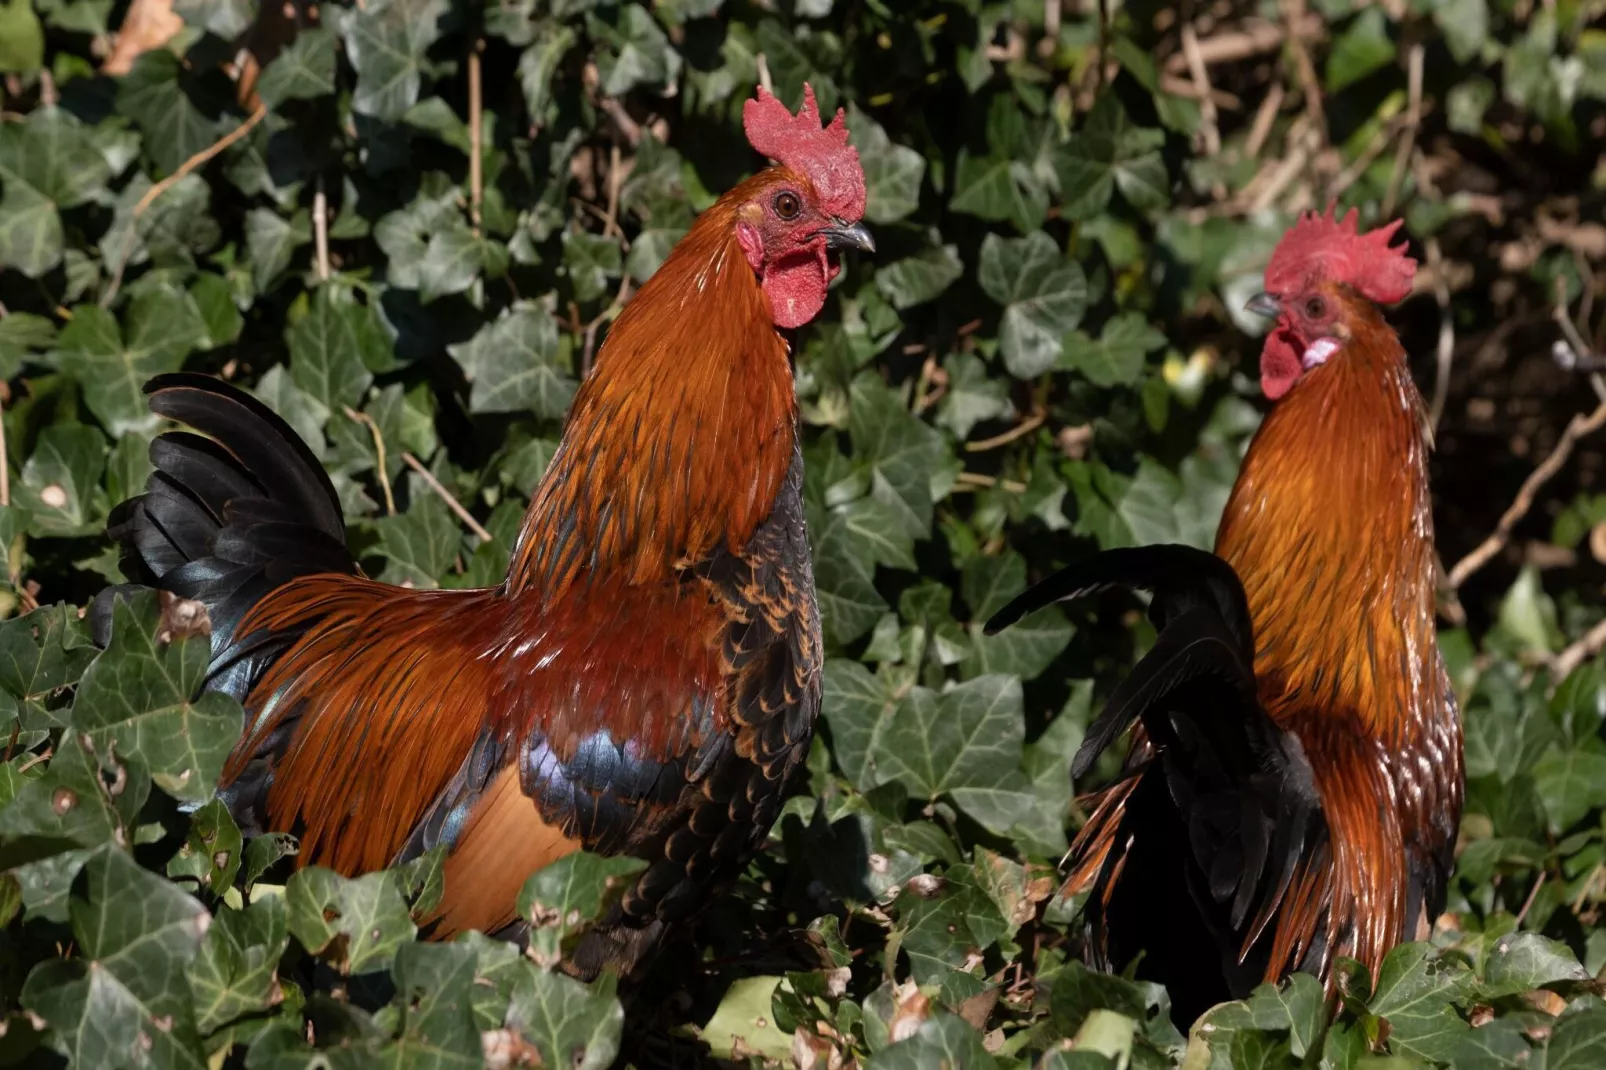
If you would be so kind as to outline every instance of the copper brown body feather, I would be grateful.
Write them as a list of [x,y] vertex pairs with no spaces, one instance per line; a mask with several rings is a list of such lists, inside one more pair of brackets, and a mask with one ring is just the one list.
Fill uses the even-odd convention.
[[[1087,800],[1092,815],[1072,845],[1068,891],[1090,891],[1095,952],[1113,969],[1143,955],[1142,971],[1171,986],[1184,1025],[1206,1007],[1301,968],[1328,978],[1335,957],[1354,957],[1375,971],[1386,953],[1442,909],[1462,800],[1462,728],[1435,637],[1430,503],[1426,470],[1429,429],[1400,344],[1374,305],[1338,285],[1327,286],[1347,335],[1340,355],[1309,372],[1268,415],[1248,450],[1215,541],[1224,589],[1241,583],[1245,619],[1235,625],[1233,611],[1196,613],[1188,579],[1110,577],[1107,552],[1021,598],[1025,607],[1092,591],[1090,579],[1153,589],[1161,647],[1172,637],[1229,646],[1237,630],[1252,633],[1252,668],[1177,659],[1138,666],[1111,705],[1155,675],[1149,697],[1090,730],[1090,751],[1141,714],[1120,780]],[[1235,774],[1227,750],[1241,725],[1248,725],[1252,759]],[[1183,547],[1151,551],[1190,570]]]
[[[819,702],[821,647],[801,499],[801,463],[789,353],[734,230],[743,205],[778,181],[806,183],[805,177],[774,167],[728,194],[706,212],[615,322],[574,402],[562,441],[532,499],[503,585],[490,590],[413,592],[373,582],[328,548],[336,535],[326,517],[317,541],[323,555],[297,565],[295,533],[306,533],[305,510],[266,484],[249,449],[213,419],[215,443],[180,470],[159,463],[149,494],[122,507],[112,531],[125,543],[125,571],[147,583],[193,593],[202,572],[213,585],[201,593],[233,609],[214,618],[214,678],[246,705],[249,729],[227,767],[227,798],[248,827],[294,830],[302,837],[299,860],[351,873],[387,866],[443,843],[449,850],[445,893],[433,934],[512,926],[516,893],[529,873],[580,847],[649,861],[610,919],[575,955],[575,972],[634,968],[668,924],[687,916],[733,879],[760,843],[806,750]],[[210,408],[255,405],[228,387],[190,377],[158,383],[152,400],[206,423]],[[320,468],[291,443],[267,459],[294,472],[304,496],[335,498]],[[163,541],[164,518],[194,512],[201,537],[177,548]],[[270,557],[255,542],[269,528],[289,540],[271,578],[247,573]],[[276,442],[295,436],[262,409],[260,434]]]

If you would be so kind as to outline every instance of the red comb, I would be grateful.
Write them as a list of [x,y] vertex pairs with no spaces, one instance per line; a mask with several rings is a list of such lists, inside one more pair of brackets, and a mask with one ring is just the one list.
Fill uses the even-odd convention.
[[843,110],[839,109],[831,123],[823,127],[813,88],[805,82],[803,105],[795,117],[773,94],[760,86],[756,98],[746,101],[743,115],[745,132],[753,149],[808,177],[826,210],[833,216],[855,223],[863,216],[866,194],[864,178],[856,149],[849,145]]
[[1323,278],[1346,283],[1372,301],[1387,304],[1403,300],[1410,293],[1418,262],[1404,255],[1405,244],[1389,245],[1403,221],[1397,220],[1364,234],[1358,233],[1358,213],[1354,208],[1340,221],[1332,205],[1325,214],[1307,213],[1287,231],[1272,255],[1265,272],[1265,289],[1275,294],[1296,292]]

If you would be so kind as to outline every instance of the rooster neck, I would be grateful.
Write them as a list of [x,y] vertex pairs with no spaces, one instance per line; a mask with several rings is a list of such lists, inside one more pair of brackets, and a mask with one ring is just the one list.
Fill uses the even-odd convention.
[[549,602],[585,575],[605,575],[631,583],[656,583],[722,547],[739,552],[772,509],[793,456],[797,404],[787,344],[773,326],[769,306],[735,236],[734,213],[745,187],[738,187],[705,212],[615,321],[571,407],[561,442],[531,501],[509,567],[506,591],[539,590]]
[[1429,435],[1424,408],[1397,339],[1374,309],[1366,309],[1343,353],[1311,372],[1269,414],[1250,446],[1218,531],[1216,551],[1233,565],[1244,581],[1256,634],[1256,668],[1267,709],[1286,724],[1303,713],[1347,714],[1364,734],[1393,747],[1402,744],[1436,714],[1440,672],[1434,625],[1432,527],[1426,464]]

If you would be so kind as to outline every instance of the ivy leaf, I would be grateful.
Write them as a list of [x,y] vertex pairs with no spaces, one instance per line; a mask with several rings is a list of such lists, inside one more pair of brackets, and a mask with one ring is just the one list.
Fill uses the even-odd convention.
[[1082,130],[1054,153],[1053,166],[1058,179],[1066,216],[1076,220],[1089,219],[1104,213],[1116,187],[1137,210],[1150,213],[1164,207],[1169,200],[1169,177],[1158,149],[1163,142],[1163,133],[1133,126],[1115,95],[1107,92],[1097,100]]
[[219,910],[196,957],[189,963],[186,972],[195,1000],[196,1029],[206,1035],[242,1018],[268,1011],[274,1004],[277,993],[277,966],[289,942],[288,917],[285,897],[274,895],[261,898],[240,909]]
[[912,1035],[877,1053],[864,1063],[865,1070],[922,1070],[929,1067],[944,1066],[974,1068],[981,1070],[999,1065],[982,1044],[980,1033],[958,1017],[939,1013],[922,1022]]
[[541,1065],[571,1067],[575,1070],[606,1070],[618,1055],[624,1023],[624,1010],[610,991],[594,991],[562,974],[526,968],[513,989],[507,1013],[507,1028],[532,1042],[540,1054]]
[[[0,124],[0,182],[5,190],[0,202],[0,262],[36,279],[62,263],[63,233],[58,210],[79,206],[104,187],[111,176],[111,168],[77,118],[60,107],[35,108],[24,122]],[[32,16],[24,2],[20,9]]]
[[555,966],[581,932],[623,894],[633,876],[645,868],[645,861],[625,856],[603,856],[581,851],[566,856],[538,871],[525,882],[517,901],[519,916],[530,924],[529,955],[544,970]]
[[1022,233],[1033,234],[1044,221],[1048,205],[1048,194],[1026,163],[1002,155],[976,156],[961,148],[954,183],[954,193],[948,205],[952,210],[996,222],[1012,222]]
[[373,378],[365,364],[364,353],[376,360],[389,349],[389,343],[370,310],[327,284],[316,288],[304,315],[286,331],[286,340],[291,356],[291,377],[295,385],[330,412],[338,412],[343,405],[357,406]]
[[[1489,31],[1489,7],[1481,0],[1444,0],[1432,7],[1433,20],[1444,36],[1445,42],[1457,63],[1466,64],[1474,60],[1484,47]],[[1331,76],[1332,59],[1329,58],[1329,71]]]
[[41,536],[77,536],[96,532],[96,491],[105,466],[107,450],[104,437],[93,428],[73,423],[59,423],[42,430],[34,451],[22,467],[22,486],[16,489],[18,500],[31,514],[30,534]]
[[990,233],[981,245],[978,279],[986,294],[1005,307],[1000,330],[1000,347],[1007,369],[1017,378],[1032,379],[1051,368],[1060,357],[1060,337],[1078,324],[1087,305],[1087,283],[1079,265],[1066,259],[1050,237],[1040,230],[1020,239],[1005,239]]
[[566,231],[562,237],[565,268],[574,289],[575,299],[582,302],[596,301],[607,293],[609,279],[619,276],[622,270],[622,257],[618,243],[611,238],[594,234]]
[[850,109],[847,121],[851,142],[857,149],[864,174],[867,195],[865,218],[875,224],[892,224],[904,218],[918,209],[921,185],[926,167],[925,159],[914,149],[893,143],[882,126],[855,106]]
[[1327,60],[1324,86],[1329,93],[1337,93],[1377,71],[1396,57],[1396,47],[1388,35],[1386,19],[1382,10],[1368,9],[1362,11],[1336,39]]
[[227,41],[237,38],[248,30],[256,17],[256,6],[249,0],[175,0],[173,10],[189,25],[206,30],[217,37]]
[[1559,835],[1581,819],[1593,808],[1606,804],[1606,755],[1595,749],[1565,750],[1554,746],[1541,757],[1533,769],[1533,778],[1553,833]]
[[465,291],[472,285],[485,265],[486,246],[460,217],[453,216],[449,224],[431,234],[422,259],[418,266],[417,283],[421,299],[427,303],[439,297]]
[[[37,360],[39,355],[53,348],[57,334],[54,324],[44,317],[28,313],[14,311],[0,321],[0,372],[8,379],[16,376],[25,360]],[[0,126],[0,133],[7,129]],[[0,260],[4,260],[4,255],[0,253]]]
[[1231,1031],[1255,1030],[1288,1035],[1287,1054],[1303,1059],[1319,1038],[1325,1021],[1324,995],[1320,983],[1308,974],[1296,973],[1281,985],[1261,984],[1255,988],[1248,999],[1222,1005],[1209,1012],[1208,1020],[1214,1032],[1230,1035]]
[[838,643],[849,643],[870,630],[888,606],[874,586],[874,563],[859,553],[859,548],[843,517],[834,516],[817,537],[814,558],[814,571],[824,630]]
[[398,948],[393,974],[397,995],[390,1009],[397,1019],[398,1038],[385,1046],[380,1056],[398,1066],[461,1067],[467,1070],[484,1065],[484,1056],[471,1005],[478,957],[473,947],[460,943],[407,943]]
[[87,897],[71,903],[72,929],[82,957],[72,960],[47,959],[31,972],[21,994],[23,1003],[50,1023],[77,1066],[125,1065],[129,1052],[144,1051],[153,1065],[203,1068],[185,969],[198,950],[212,920],[203,905],[160,876],[143,869],[124,851],[109,842],[90,855],[84,866]]
[[926,538],[933,516],[932,485],[939,465],[947,456],[947,448],[940,433],[913,415],[889,389],[873,376],[860,376],[850,387],[849,429],[858,461],[868,464],[872,475],[882,476],[902,511],[907,511],[907,533],[914,538]]
[[55,713],[49,712],[47,701],[61,689],[77,682],[97,653],[76,614],[65,603],[39,608],[24,616],[0,623],[0,709],[19,719],[24,730],[40,729],[66,723]]
[[52,203],[30,186],[7,180],[4,196],[0,200],[0,262],[35,278],[45,275],[61,262],[63,251],[63,234],[61,220]]
[[1080,372],[1096,385],[1103,387],[1126,386],[1134,384],[1141,376],[1147,354],[1166,344],[1166,337],[1148,324],[1140,314],[1124,313],[1111,318],[1105,325],[1098,340],[1094,341],[1081,331],[1074,331],[1064,339],[1060,365]]
[[380,518],[375,525],[380,537],[379,550],[389,561],[381,577],[382,582],[422,589],[439,587],[439,579],[448,571],[461,546],[462,539],[455,519],[442,501],[420,485],[420,491],[407,511],[398,515]]
[[1531,932],[1517,932],[1499,939],[1490,950],[1484,965],[1483,998],[1491,1000],[1523,993],[1549,985],[1565,982],[1587,982],[1591,975],[1582,967],[1566,944]]
[[270,108],[276,108],[287,100],[312,99],[334,93],[337,38],[325,27],[306,27],[298,30],[294,38],[262,72],[256,87],[259,98]]
[[936,299],[964,274],[964,266],[954,245],[933,245],[918,253],[876,270],[875,286],[899,312]]
[[550,105],[552,81],[560,63],[578,38],[575,32],[570,26],[548,24],[520,56],[519,75],[529,114],[538,119],[545,118]]
[[199,636],[168,643],[159,641],[155,593],[141,593],[132,604],[120,597],[113,604],[111,642],[82,676],[72,709],[72,729],[85,733],[101,748],[115,746],[117,752],[143,764],[159,787],[181,801],[198,802],[211,798],[227,757],[241,733],[244,720],[237,702],[221,692],[207,691],[193,701],[211,657],[210,641]]
[[1068,645],[1075,630],[1057,607],[1050,606],[1031,614],[995,636],[983,635],[984,622],[971,623],[969,630],[972,646],[963,663],[965,675],[1008,674],[1030,681],[1043,673]]
[[[144,52],[117,87],[118,110],[135,121],[144,137],[144,145],[164,172],[173,173],[187,160],[209,147],[221,133],[218,114],[225,103],[213,82],[187,78],[180,57],[163,47]],[[203,111],[197,100],[207,105],[209,111]]]
[[1033,803],[1024,777],[1019,770],[1023,740],[1020,681],[1005,676],[982,676],[938,694],[918,687],[899,703],[879,740],[873,759],[882,782],[899,781],[916,797],[931,799],[947,794],[973,817],[991,830],[1003,832]]
[[948,389],[939,407],[936,422],[962,440],[968,437],[977,423],[1010,417],[1014,411],[1005,382],[989,378],[985,364],[979,358],[967,353],[958,353],[946,358],[943,367],[948,376]]
[[1394,1052],[1433,1062],[1444,1061],[1470,1027],[1455,1011],[1454,1004],[1470,992],[1476,983],[1465,965],[1422,942],[1398,946],[1384,959],[1369,1006],[1370,1012],[1389,1021],[1389,1043]]
[[368,5],[343,11],[339,23],[349,61],[357,73],[357,85],[351,102],[354,111],[386,121],[397,121],[419,98],[428,50],[440,36],[438,22],[448,8],[444,0],[376,0]]
[[876,762],[881,737],[890,722],[895,700],[885,683],[872,674],[859,662],[841,658],[832,658],[826,662],[823,674],[823,695],[821,709],[831,730],[836,761],[850,781],[861,791],[867,791],[880,783]]
[[189,835],[177,854],[167,863],[167,875],[174,879],[193,879],[215,896],[223,896],[232,885],[242,863],[243,839],[237,825],[221,800],[215,798],[192,813]]
[[716,1058],[725,1059],[754,1055],[770,1060],[784,1059],[791,1050],[791,1035],[777,1027],[773,1007],[777,991],[785,979],[774,975],[743,977],[733,982],[722,998],[713,1015],[699,1033]]
[[1600,1065],[1602,1059],[1606,1057],[1606,1008],[1595,1006],[1564,1016],[1556,1023],[1545,1051],[1544,1070],[1583,1070]]
[[246,247],[255,289],[258,294],[265,294],[289,266],[297,248],[310,241],[311,235],[307,219],[301,212],[293,219],[285,219],[270,209],[256,208],[247,213],[245,224]]
[[681,69],[681,58],[651,15],[639,4],[622,5],[610,19],[587,15],[587,32],[597,46],[596,58],[603,92],[611,96],[621,96],[637,86],[674,83]]
[[[150,782],[141,767],[129,765],[111,753],[95,749],[91,741],[70,735],[65,738],[43,775],[25,782],[0,813],[0,843],[4,843],[8,866],[54,855],[73,845],[93,846],[128,837],[128,830],[148,796]],[[55,893],[63,897],[86,855],[75,855],[55,877],[62,878]],[[22,895],[32,911],[38,906],[37,885],[24,878]],[[19,865],[19,876],[23,871],[35,867]],[[66,920],[64,911],[57,920]]]
[[393,874],[379,871],[349,880],[319,866],[296,870],[285,887],[289,931],[310,953],[330,956],[345,972],[355,975],[386,969],[394,961],[398,948],[414,939],[417,931]]
[[6,0],[0,3],[0,73],[31,73],[43,66],[44,48],[44,31],[28,0]]
[[155,375],[179,370],[188,354],[207,339],[207,328],[190,293],[165,284],[144,290],[130,303],[123,332],[110,312],[95,304],[79,305],[59,337],[57,353],[62,370],[79,381],[90,409],[113,437],[152,430],[160,420],[145,403],[144,384]]

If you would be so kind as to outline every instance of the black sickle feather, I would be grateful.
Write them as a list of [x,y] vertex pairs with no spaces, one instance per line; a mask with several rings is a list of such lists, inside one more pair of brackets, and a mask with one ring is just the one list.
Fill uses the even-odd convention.
[[[1241,582],[1229,564],[1212,554],[1182,545],[1111,550],[1072,564],[1016,598],[987,623],[991,634],[1039,608],[1118,587],[1153,592],[1149,613],[1159,632],[1153,647],[1116,689],[1090,728],[1072,763],[1072,777],[1083,778],[1100,754],[1140,720],[1158,759],[1128,769],[1143,785],[1158,777],[1165,789],[1134,792],[1111,842],[1125,846],[1110,852],[1089,902],[1119,968],[1141,953],[1153,978],[1184,987],[1204,1005],[1246,995],[1270,949],[1257,944],[1278,911],[1303,859],[1323,847],[1329,834],[1313,775],[1298,738],[1282,730],[1258,704],[1252,621]],[[1156,935],[1155,909],[1193,918],[1174,922],[1212,942],[1218,972]]]
[[[263,668],[283,647],[282,641],[234,635],[248,610],[275,587],[297,577],[322,572],[354,573],[357,567],[346,545],[340,502],[324,469],[294,430],[260,401],[220,379],[188,372],[158,376],[144,385],[152,411],[194,429],[165,432],[150,445],[153,469],[144,494],[117,506],[108,524],[108,534],[121,545],[121,568],[131,580],[204,603],[212,624],[213,661],[207,684],[242,699]],[[127,586],[98,597],[91,611],[96,635],[109,634],[111,603]]]

